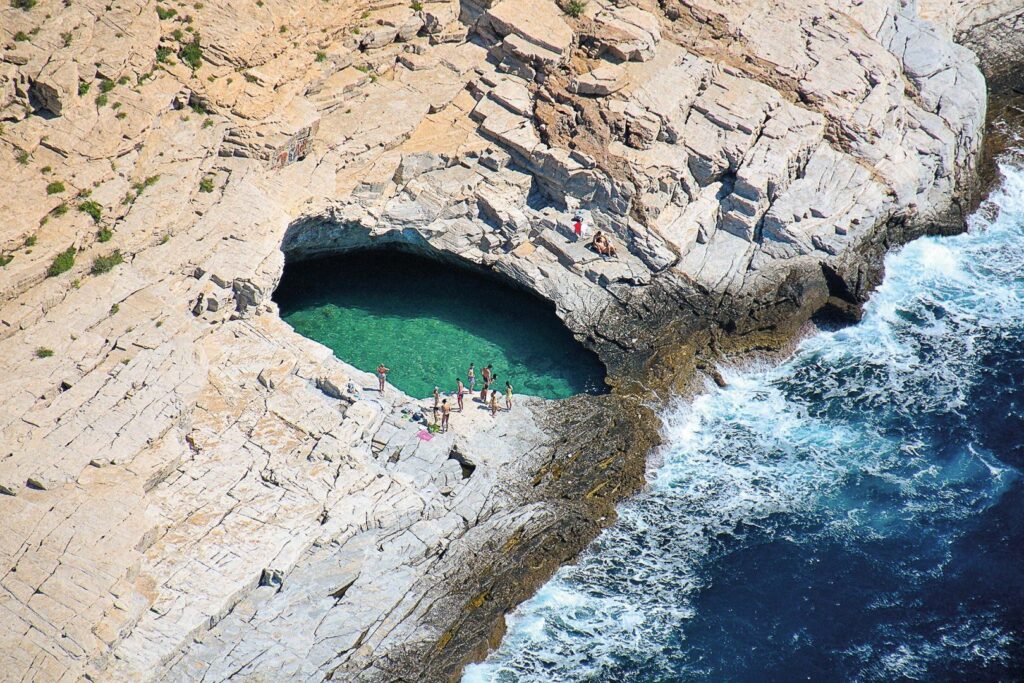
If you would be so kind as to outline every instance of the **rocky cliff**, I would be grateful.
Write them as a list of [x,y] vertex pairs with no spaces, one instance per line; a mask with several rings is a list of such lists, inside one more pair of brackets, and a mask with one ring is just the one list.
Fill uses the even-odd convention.
[[[822,308],[852,314],[879,278],[884,250],[928,231],[959,231],[974,188],[986,110],[986,84],[972,46],[995,84],[1019,79],[1022,2],[947,0],[718,0],[371,2],[250,0],[183,3],[16,0],[1,8],[0,174],[0,368],[0,680],[444,680],[485,650],[503,614],[610,521],[614,503],[643,484],[644,456],[657,437],[649,390],[670,389],[696,364],[722,350],[778,344]],[[534,399],[503,421],[465,417],[448,436],[423,443],[400,414],[411,398],[360,390],[372,380],[282,323],[270,298],[286,262],[384,243],[485,269],[552,302],[566,325],[607,363],[614,392],[555,404]],[[621,256],[606,262],[570,238],[569,219],[576,210],[614,237]]]

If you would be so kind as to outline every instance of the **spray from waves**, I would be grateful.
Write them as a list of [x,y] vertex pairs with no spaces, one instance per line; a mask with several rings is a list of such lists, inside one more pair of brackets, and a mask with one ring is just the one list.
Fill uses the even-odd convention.
[[725,373],[729,384],[671,409],[665,417],[664,465],[654,473],[648,490],[620,509],[620,520],[597,539],[576,565],[566,567],[510,617],[505,641],[484,663],[468,667],[463,681],[663,681],[748,678],[763,670],[864,680],[921,679],[940,672],[1009,671],[1024,639],[1024,625],[1006,618],[1006,609],[1024,612],[1024,603],[1009,605],[973,595],[974,611],[936,597],[961,588],[957,577],[968,573],[959,549],[974,532],[971,520],[990,514],[1020,483],[1019,462],[1003,462],[977,408],[993,388],[993,355],[1003,348],[1024,348],[1024,168],[1005,167],[1002,187],[973,219],[967,235],[919,240],[887,257],[886,280],[871,299],[860,324],[806,339],[789,362],[776,367]]

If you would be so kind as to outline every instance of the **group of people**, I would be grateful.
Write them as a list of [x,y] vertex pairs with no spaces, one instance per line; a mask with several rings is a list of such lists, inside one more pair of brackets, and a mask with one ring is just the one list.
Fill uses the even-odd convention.
[[[497,386],[498,376],[494,371],[493,365],[489,364],[480,371],[483,384],[478,401],[489,408],[492,416],[496,416],[500,409],[498,404],[499,398],[503,393],[505,401],[505,411],[511,411],[513,407],[513,385],[506,379],[503,392],[491,387]],[[447,399],[442,397],[439,387],[435,386],[433,392],[433,424],[439,427],[441,432],[447,432],[452,408]],[[455,393],[458,412],[463,412],[465,395],[475,393],[476,377],[475,363],[470,363],[465,384],[461,377],[457,377]],[[382,362],[376,369],[379,391],[383,394],[389,370]]]
[[[598,229],[589,245],[596,252],[603,257],[608,257],[613,258],[617,256],[617,252],[616,248],[608,236],[602,231]],[[573,219],[573,231],[578,241],[584,239],[588,231],[583,215],[578,212]]]

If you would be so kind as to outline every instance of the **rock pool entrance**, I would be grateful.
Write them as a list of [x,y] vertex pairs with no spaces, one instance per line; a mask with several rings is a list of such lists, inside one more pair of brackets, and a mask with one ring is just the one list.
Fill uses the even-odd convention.
[[274,296],[283,317],[296,331],[331,348],[341,360],[370,373],[382,361],[392,370],[388,381],[415,398],[428,398],[436,384],[444,391],[454,391],[456,377],[465,378],[469,362],[475,362],[480,390],[480,369],[492,363],[502,388],[506,379],[511,380],[517,393],[556,399],[582,393],[605,392],[605,370],[596,355],[579,344],[558,318],[551,306],[538,298],[468,268],[390,249],[374,249],[347,253],[325,258],[288,263]]

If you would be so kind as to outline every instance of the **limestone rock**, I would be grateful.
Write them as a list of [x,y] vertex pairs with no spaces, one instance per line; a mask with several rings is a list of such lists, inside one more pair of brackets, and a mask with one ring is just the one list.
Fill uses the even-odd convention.
[[619,65],[607,64],[596,68],[588,73],[577,76],[570,85],[570,91],[583,95],[607,96],[621,89],[624,84],[625,70]]
[[56,59],[47,63],[34,80],[32,87],[32,91],[39,100],[42,106],[54,115],[60,116],[65,110],[71,106],[78,95],[79,73],[76,63],[72,60],[64,60]]

